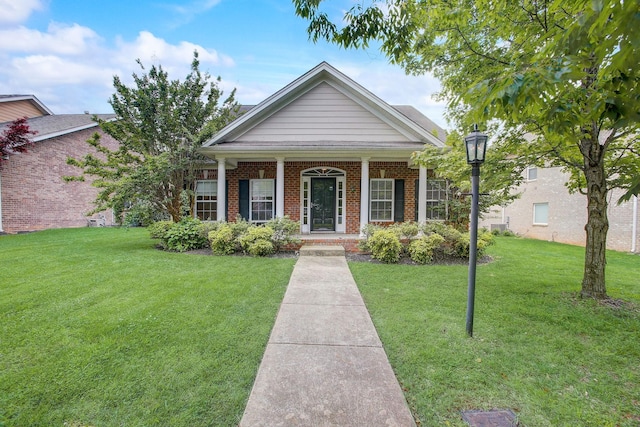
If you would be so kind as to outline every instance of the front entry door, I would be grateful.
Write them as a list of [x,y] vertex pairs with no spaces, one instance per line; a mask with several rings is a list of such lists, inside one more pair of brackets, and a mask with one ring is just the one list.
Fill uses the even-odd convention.
[[336,191],[336,178],[311,178],[311,197],[312,201],[311,218],[311,231],[335,231],[335,227]]

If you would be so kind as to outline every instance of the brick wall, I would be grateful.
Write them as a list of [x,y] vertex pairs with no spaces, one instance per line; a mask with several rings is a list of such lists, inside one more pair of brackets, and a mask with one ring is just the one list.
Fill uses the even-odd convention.
[[[517,191],[521,194],[520,198],[505,207],[493,207],[491,212],[480,221],[480,226],[489,227],[493,224],[508,222],[510,230],[525,237],[584,246],[586,239],[585,225],[587,220],[587,201],[585,196],[578,193],[569,194],[565,185],[568,176],[559,168],[538,168],[537,179],[523,183]],[[618,205],[617,201],[623,192],[618,190],[611,193],[609,197],[608,215],[610,226],[607,238],[607,247],[614,250],[630,251],[633,245],[633,203],[629,202]],[[548,223],[544,225],[533,224],[533,207],[534,203],[548,203]],[[635,251],[640,253],[640,236],[636,235]],[[640,218],[636,218],[636,227],[640,235]]]
[[[346,171],[346,234],[358,234],[360,225],[360,194],[361,162],[324,162],[310,161],[308,162],[285,162],[285,215],[296,221],[300,221],[300,187],[302,171],[312,168],[321,167],[336,168]],[[275,179],[277,162],[239,162],[237,168],[225,171],[229,186],[228,203],[229,208],[228,215],[228,220],[234,220],[238,214],[238,181],[244,179],[259,179],[259,170],[264,170],[264,179]],[[408,169],[406,162],[371,162],[369,166],[369,178],[380,178],[380,170],[385,170],[385,178],[405,179],[405,220],[413,220],[415,215],[415,181],[418,177],[418,169]],[[200,178],[217,179],[217,169],[211,169],[201,173]]]
[[[68,156],[79,158],[90,152],[96,152],[86,142],[98,128],[93,128],[37,142],[32,147],[27,153],[11,155],[7,161],[3,163],[1,174],[1,194],[3,231],[10,233],[39,230],[51,228],[80,227],[87,225],[87,213],[93,209],[93,203],[98,191],[87,182],[64,182],[62,176],[79,175],[79,169],[65,164]],[[117,142],[107,135],[103,135],[102,142],[112,148],[117,147]],[[105,213],[107,225],[112,224],[113,219],[111,213]]]

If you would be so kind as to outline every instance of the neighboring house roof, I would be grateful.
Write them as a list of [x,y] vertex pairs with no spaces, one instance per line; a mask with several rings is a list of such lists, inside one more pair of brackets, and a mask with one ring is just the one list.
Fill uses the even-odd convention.
[[[397,156],[405,156],[413,151],[420,150],[425,143],[440,147],[444,146],[446,132],[411,106],[391,106],[324,61],[314,68],[242,115],[220,131],[203,145],[202,152],[211,155],[237,155],[242,157],[261,152],[320,154],[335,155],[373,150],[380,153],[395,152]],[[288,120],[288,124],[295,123],[292,113],[305,114],[304,108],[314,108],[305,103],[304,98],[308,97],[313,102],[321,102],[323,96],[335,96],[350,104],[354,112],[361,115],[365,127],[370,124],[376,127],[363,133],[349,127],[357,122],[342,121],[341,111],[320,110],[329,106],[323,106],[307,113],[322,115],[315,136],[309,133],[302,137],[292,129],[281,129],[278,121]],[[269,132],[274,132],[270,137]]]
[[42,103],[38,98],[33,95],[19,95],[13,94],[15,95],[0,95],[0,103],[7,102],[11,102],[27,100],[33,105],[40,111],[41,111],[43,115],[53,115],[53,112]]
[[[58,115],[50,115],[32,118],[27,120],[30,130],[38,132],[31,140],[36,142],[67,134],[99,126],[93,119],[94,115],[84,114],[60,114]],[[115,114],[98,114],[97,117],[103,120],[110,120],[115,118]],[[0,133],[9,123],[0,124]]]

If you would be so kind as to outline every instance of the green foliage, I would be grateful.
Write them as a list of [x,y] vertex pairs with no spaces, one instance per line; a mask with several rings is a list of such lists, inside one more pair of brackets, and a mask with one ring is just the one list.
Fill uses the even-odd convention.
[[358,243],[358,249],[364,252],[370,252],[371,250],[369,244],[369,240],[374,233],[384,228],[380,226],[372,223],[367,223],[362,229],[363,239],[360,239]]
[[208,240],[203,234],[203,229],[201,221],[197,219],[189,217],[185,217],[173,225],[164,235],[162,240],[167,250],[181,252],[198,249],[206,248],[208,244]]
[[150,203],[155,212],[162,212],[176,221],[189,213],[194,193],[197,167],[203,158],[197,151],[205,140],[231,120],[237,110],[237,104],[234,99],[235,90],[222,102],[223,93],[218,86],[220,78],[212,82],[209,74],[200,73],[198,55],[195,51],[190,72],[183,81],[169,79],[168,73],[160,66],[153,65],[146,73],[144,66],[138,61],[143,73],[133,75],[134,87],[127,87],[118,76],[113,77],[115,92],[109,101],[116,115],[115,120],[107,121],[97,119],[102,129],[121,144],[113,151],[101,144],[99,133],[95,135],[87,142],[97,151],[81,159],[69,158],[67,162],[82,169],[83,173],[78,177],[66,177],[67,180],[83,180],[85,175],[95,177],[94,185],[100,189],[96,202],[96,211],[112,208],[118,211],[133,201]]
[[601,299],[606,298],[605,278],[608,192],[614,188],[626,189],[623,200],[640,191],[640,81],[640,69],[637,65],[640,54],[640,17],[636,1],[623,0],[519,2],[483,0],[453,3],[445,0],[373,0],[365,5],[359,2],[333,23],[324,7],[327,3],[316,0],[294,0],[297,15],[310,21],[308,31],[313,40],[324,39],[346,48],[362,48],[375,41],[388,59],[413,74],[431,73],[440,80],[442,87],[439,97],[447,102],[449,118],[459,130],[448,142],[449,153],[426,152],[415,157],[418,163],[434,165],[441,176],[451,179],[461,190],[468,186],[468,170],[463,164],[461,140],[473,123],[479,123],[492,137],[481,188],[491,196],[482,203],[493,203],[513,197],[510,192],[522,178],[519,174],[529,164],[561,167],[569,176],[569,190],[585,193],[589,205],[586,232],[585,265],[581,295]]
[[406,221],[408,222],[396,223],[392,224],[389,228],[397,234],[400,238],[405,239],[411,239],[415,237],[420,232],[420,227],[418,223],[413,221]]
[[395,263],[399,261],[402,248],[400,241],[397,234],[391,230],[383,229],[375,232],[368,240],[368,245],[371,250],[372,257],[386,263]]
[[217,255],[229,255],[234,253],[237,248],[237,241],[234,235],[231,225],[225,223],[220,225],[217,229],[209,232],[208,237],[213,253]]
[[161,221],[167,218],[167,214],[162,212],[158,212],[152,204],[146,201],[140,201],[135,203],[123,212],[125,216],[117,215],[122,225],[127,226],[139,226],[146,227],[157,221]]
[[275,231],[272,228],[265,226],[251,226],[244,235],[240,236],[238,240],[243,251],[254,256],[264,256],[272,254],[275,250],[275,248],[271,240]]
[[283,217],[277,217],[270,220],[265,225],[273,230],[273,235],[271,239],[276,251],[280,251],[282,247],[288,244],[299,243],[301,240],[294,237],[300,231],[300,223],[292,220],[287,216]]
[[167,220],[162,221],[158,221],[151,224],[146,227],[152,239],[162,239],[165,235],[168,230],[174,225],[173,221]]
[[434,251],[445,241],[444,237],[438,234],[431,234],[412,241],[409,245],[408,251],[412,260],[413,261],[419,264],[426,264],[432,262],[433,260]]

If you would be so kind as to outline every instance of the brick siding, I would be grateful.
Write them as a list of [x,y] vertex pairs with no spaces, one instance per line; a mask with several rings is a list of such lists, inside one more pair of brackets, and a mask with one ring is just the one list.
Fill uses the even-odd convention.
[[[31,148],[27,153],[10,155],[8,160],[3,163],[1,173],[1,185],[2,221],[3,231],[10,233],[39,230],[51,228],[76,227],[87,226],[87,213],[93,209],[98,189],[92,186],[90,182],[64,182],[62,176],[79,175],[80,169],[66,164],[67,156],[80,158],[90,152],[96,153],[86,142],[99,128],[92,128],[37,142]],[[103,135],[102,142],[111,148],[117,147],[117,142],[107,135]],[[110,213],[105,213],[107,226],[112,224],[113,219]]]

